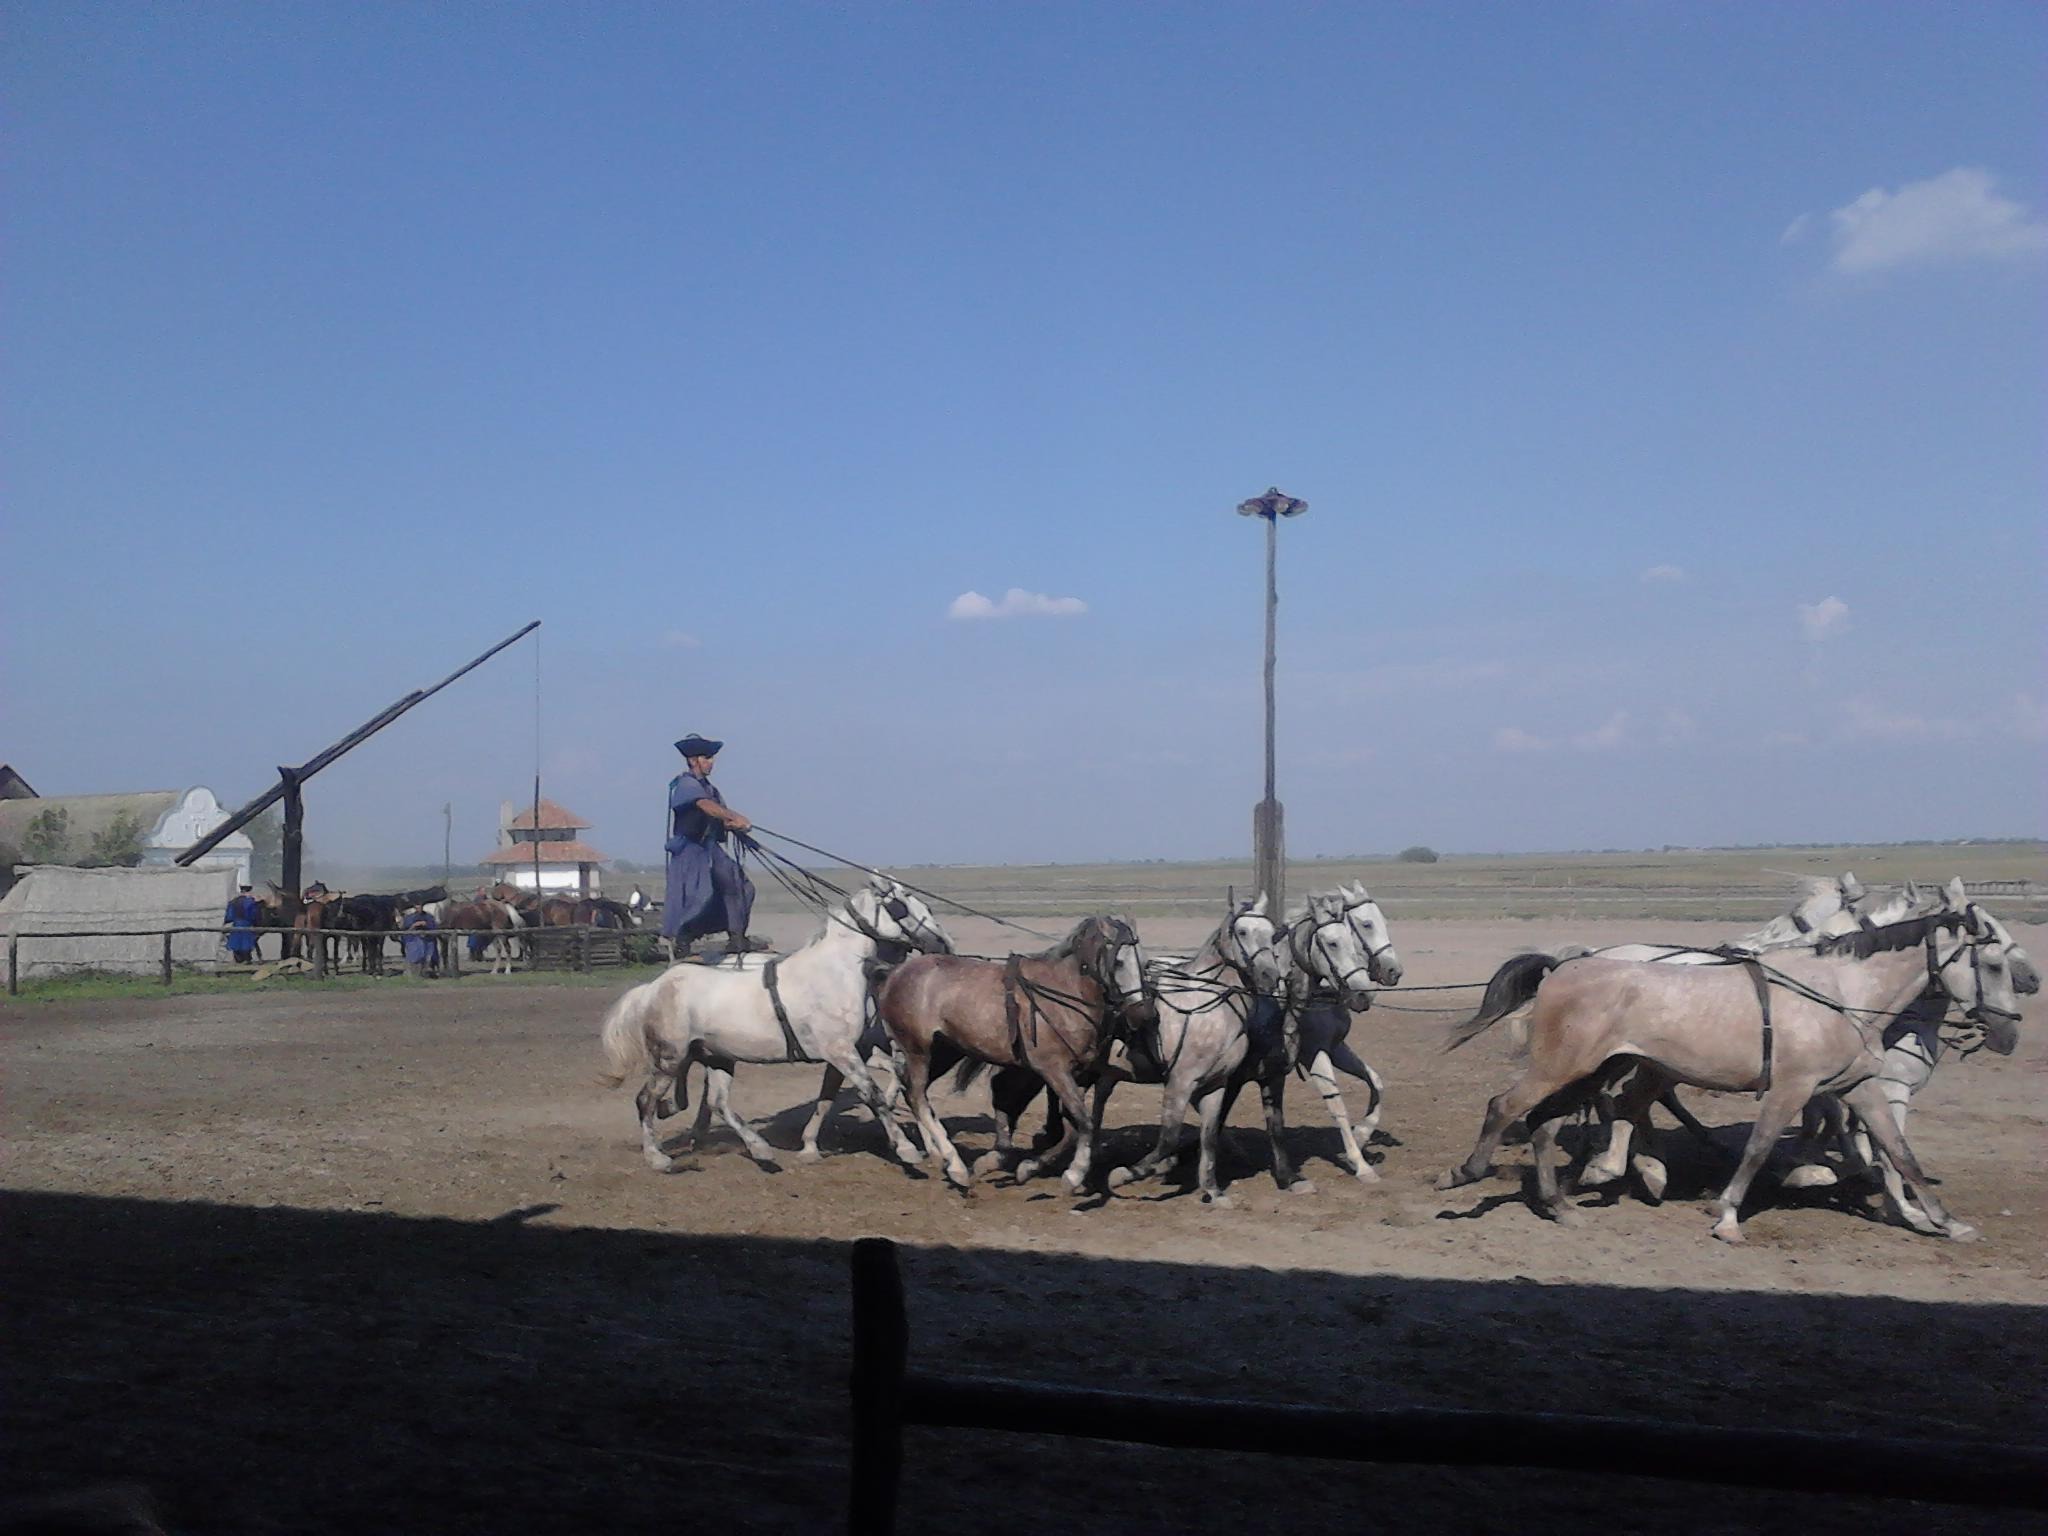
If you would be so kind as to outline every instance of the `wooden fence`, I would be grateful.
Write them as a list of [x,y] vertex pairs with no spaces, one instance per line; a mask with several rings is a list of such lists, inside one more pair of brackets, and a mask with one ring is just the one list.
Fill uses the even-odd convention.
[[1900,1440],[1570,1415],[1438,1409],[1334,1409],[1059,1387],[1003,1379],[932,1376],[908,1369],[908,1329],[895,1244],[883,1239],[862,1239],[853,1247],[852,1455],[849,1530],[858,1536],[892,1532],[903,1459],[903,1428],[912,1425],[1086,1438],[1178,1448],[1383,1463],[1516,1467],[1951,1504],[2048,1511],[2048,1453],[2038,1448],[1931,1438]]
[[[473,936],[509,941],[526,951],[531,969],[584,972],[633,962],[627,941],[648,932],[574,925],[511,930],[452,928],[385,930],[299,929],[263,928],[248,931],[209,925],[134,930],[44,930],[12,932],[7,937],[7,994],[18,995],[22,945],[40,939],[161,938],[160,981],[167,986],[174,980],[173,937],[183,934],[213,934],[224,936],[237,931],[254,932],[259,940],[275,935],[288,944],[310,946],[313,975],[323,978],[329,974],[328,941],[351,939],[401,939],[421,936],[457,940]],[[448,974],[461,975],[463,944],[456,942],[441,946]]]

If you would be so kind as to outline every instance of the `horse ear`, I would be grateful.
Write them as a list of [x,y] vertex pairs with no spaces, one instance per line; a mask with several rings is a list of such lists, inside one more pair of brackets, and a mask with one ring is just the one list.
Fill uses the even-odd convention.
[[1951,879],[1944,888],[1944,894],[1954,909],[1961,910],[1967,906],[1968,900],[1963,880],[1958,876]]
[[1261,892],[1254,903],[1247,909],[1248,915],[1261,916],[1266,914],[1268,906],[1268,900],[1266,894]]

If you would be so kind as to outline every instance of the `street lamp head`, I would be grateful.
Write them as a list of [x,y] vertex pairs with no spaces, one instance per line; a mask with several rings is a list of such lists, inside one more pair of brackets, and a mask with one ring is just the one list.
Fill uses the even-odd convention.
[[1308,509],[1306,501],[1286,495],[1275,487],[1268,490],[1264,495],[1243,501],[1237,508],[1240,515],[1265,517],[1269,520],[1300,515]]

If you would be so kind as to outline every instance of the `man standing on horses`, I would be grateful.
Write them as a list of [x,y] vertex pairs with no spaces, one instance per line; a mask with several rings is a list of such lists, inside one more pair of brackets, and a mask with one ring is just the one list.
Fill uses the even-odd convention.
[[723,846],[729,833],[743,835],[752,827],[749,819],[725,805],[722,794],[711,782],[714,760],[724,743],[692,733],[675,743],[687,766],[669,785],[669,835],[666,841],[667,873],[662,932],[679,950],[694,938],[722,931],[728,935],[727,953],[745,953],[754,888],[737,861]]

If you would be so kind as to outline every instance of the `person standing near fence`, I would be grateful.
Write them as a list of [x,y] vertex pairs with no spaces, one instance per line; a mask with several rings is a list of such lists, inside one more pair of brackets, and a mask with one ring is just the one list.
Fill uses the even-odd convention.
[[258,929],[263,921],[263,908],[253,895],[251,886],[244,884],[226,908],[225,920],[232,930],[226,935],[225,943],[234,961],[239,964],[251,964],[257,958],[259,941]]
[[436,919],[424,909],[415,909],[403,919],[401,945],[409,976],[422,979],[438,974],[439,960],[439,943],[434,935],[437,927]]
[[690,940],[721,931],[728,935],[727,953],[738,954],[748,950],[747,932],[755,888],[724,845],[729,834],[743,835],[751,829],[750,819],[726,806],[721,792],[710,782],[715,758],[724,743],[692,733],[674,744],[685,760],[685,771],[670,781],[668,798],[669,834],[665,843],[667,863],[662,935],[681,953]]

